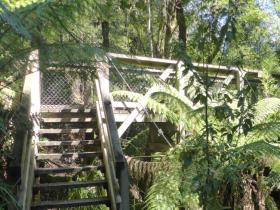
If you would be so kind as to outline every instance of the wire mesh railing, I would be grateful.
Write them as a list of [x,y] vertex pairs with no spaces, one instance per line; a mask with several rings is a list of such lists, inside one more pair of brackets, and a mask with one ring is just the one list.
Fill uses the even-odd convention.
[[43,72],[41,78],[41,107],[46,108],[53,108],[66,106],[77,107],[88,107],[93,106],[94,102],[94,86],[93,81],[94,75],[94,71],[89,69],[82,69],[84,70],[76,69],[63,68],[61,69],[48,69]]
[[[142,67],[142,68],[135,66],[128,65],[130,66],[118,66],[118,72],[114,67],[110,68],[110,73],[109,77],[110,83],[110,92],[113,93],[116,91],[131,91],[144,95],[151,88],[153,84],[157,81],[164,70],[165,69],[151,69]],[[113,95],[113,100],[116,101],[131,101],[130,99],[124,96],[117,95]],[[129,89],[127,85],[127,84],[129,84]]]

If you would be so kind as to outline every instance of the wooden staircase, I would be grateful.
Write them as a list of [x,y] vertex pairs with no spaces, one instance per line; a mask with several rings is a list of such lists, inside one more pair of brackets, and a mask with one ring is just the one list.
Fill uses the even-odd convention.
[[[33,200],[31,209],[56,209],[72,207],[91,206],[105,205],[110,207],[110,200],[107,193],[108,185],[105,174],[105,168],[102,155],[96,116],[96,111],[93,109],[55,110],[50,111],[46,110],[41,110],[41,120],[39,133],[40,139],[36,144],[37,155],[35,153],[35,181],[33,185]],[[88,190],[88,194],[91,191],[103,191],[100,196],[97,195],[93,197],[89,196],[69,200],[67,199],[73,190],[77,193]],[[92,178],[93,175],[98,175],[96,178]],[[82,181],[78,181],[79,178],[83,178]]]
[[38,51],[33,51],[30,56],[30,61],[24,83],[22,99],[22,106],[25,113],[33,124],[32,128],[21,130],[22,151],[20,167],[21,171],[18,193],[18,202],[21,206],[23,210],[38,209],[85,209],[100,209],[125,210],[129,210],[129,200],[128,196],[129,190],[128,175],[127,164],[120,145],[117,129],[109,94],[109,78],[101,75],[107,75],[108,66],[101,63],[97,65],[97,76],[95,89],[97,97],[96,105],[89,108],[81,108],[77,109],[70,105],[56,106],[45,107],[40,104],[41,98],[40,84],[41,78],[39,64]]

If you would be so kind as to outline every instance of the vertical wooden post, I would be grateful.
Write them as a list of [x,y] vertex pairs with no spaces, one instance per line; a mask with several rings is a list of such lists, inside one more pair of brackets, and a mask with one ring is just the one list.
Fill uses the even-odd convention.
[[40,78],[39,59],[39,54],[38,50],[31,52],[31,57],[32,61],[29,68],[32,82],[31,91],[31,102],[30,115],[32,116],[33,126],[33,131],[34,135],[32,136],[32,140],[35,145],[34,144],[35,151],[34,151],[36,156],[38,152],[36,144],[39,140],[39,133],[40,127],[39,118],[41,99],[40,95],[41,91]]
[[31,52],[29,57],[29,61],[24,82],[23,93],[23,102],[26,107],[28,114],[31,118],[33,123],[33,127],[31,132],[26,131],[23,141],[23,149],[21,161],[21,183],[19,195],[19,202],[22,206],[23,210],[29,210],[30,208],[32,197],[32,187],[34,179],[34,167],[36,167],[35,163],[35,155],[37,152],[37,148],[36,143],[39,139],[38,135],[40,127],[38,117],[40,110],[40,81],[39,58],[39,54],[38,50],[34,50],[36,51]]
[[236,85],[238,90],[240,91],[244,88],[245,84],[244,79],[246,75],[246,72],[240,69],[239,69],[237,73],[236,74]]
[[181,61],[179,61],[176,67],[176,89],[179,91],[180,95],[185,95],[184,92],[184,88],[183,90],[184,84],[183,73],[184,67],[184,63]]
[[102,85],[102,90],[101,88],[102,94],[105,98],[109,100],[110,91],[109,72],[109,65],[107,63],[99,61],[100,62],[97,62],[96,68],[97,72],[97,76],[99,80],[101,85]]
[[[184,88],[184,79],[183,75],[184,67],[184,63],[181,61],[179,61],[176,67],[176,88],[179,92],[180,95],[183,96],[185,95]],[[184,127],[182,123],[181,122],[178,128],[178,130],[177,143],[178,143],[185,137],[185,133],[183,127]]]
[[111,209],[128,210],[129,208],[129,187],[127,165],[125,159],[123,155],[121,146],[119,140],[117,129],[115,122],[114,115],[110,99],[109,84],[109,67],[107,63],[97,62],[97,72],[98,80],[96,80],[96,88],[98,97],[97,108],[99,130],[100,130],[102,142],[102,147],[104,162],[106,169],[106,175],[108,179],[109,192],[111,199],[112,204]]

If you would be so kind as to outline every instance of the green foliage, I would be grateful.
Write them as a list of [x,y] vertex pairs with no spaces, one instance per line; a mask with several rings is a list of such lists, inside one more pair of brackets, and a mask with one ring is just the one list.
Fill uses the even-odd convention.
[[[192,110],[194,109],[193,104],[190,99],[185,96],[180,95],[178,91],[170,85],[169,86],[165,85],[158,85],[154,90],[150,97],[148,99],[147,104],[147,108],[157,115],[161,117],[178,126],[182,123],[184,124],[184,128],[192,132],[196,132],[202,127],[201,122],[198,113]],[[145,96],[141,95],[142,94],[135,93],[128,91],[115,91],[111,94],[114,96],[124,96],[128,98],[133,101],[141,101],[145,100]]]
[[[102,188],[94,187],[90,187],[92,188],[85,188],[73,189],[68,192],[67,198],[70,199],[83,199],[96,197],[107,196],[106,190]],[[104,177],[100,172],[91,171],[93,172],[82,172],[76,176],[77,180],[76,181],[96,180],[100,180],[105,178]],[[78,207],[75,209],[82,210],[105,210],[109,209],[104,205],[100,205],[102,206],[90,207]]]
[[21,209],[16,200],[12,191],[11,190],[11,186],[7,185],[1,178],[0,180],[0,209],[3,210],[8,208],[9,207],[13,207],[15,209]]
[[[182,166],[169,171],[159,172],[156,180],[147,197],[147,208],[162,209],[174,209],[180,206],[191,209],[199,208],[197,202],[206,209],[217,209],[223,206],[227,207],[243,201],[241,193],[246,194],[248,189],[248,182],[256,183],[259,188],[251,188],[264,192],[267,208],[274,209],[275,205],[268,193],[273,189],[279,189],[276,183],[279,182],[278,149],[280,123],[279,117],[279,85],[271,75],[279,70],[279,33],[276,29],[278,23],[271,23],[271,16],[274,22],[279,21],[279,3],[271,4],[272,9],[262,9],[260,1],[248,0],[191,0],[181,1],[184,9],[187,40],[186,49],[182,49],[178,40],[178,24],[176,20],[176,6],[173,1],[151,1],[152,16],[147,15],[148,6],[144,0],[95,1],[91,0],[54,1],[50,0],[2,0],[0,4],[0,79],[2,84],[10,86],[16,81],[18,87],[12,90],[20,92],[22,78],[25,73],[29,51],[39,47],[44,59],[45,64],[64,66],[76,65],[93,67],[96,61],[104,58],[104,51],[99,49],[103,40],[102,21],[108,21],[109,27],[110,51],[147,55],[153,54],[157,57],[180,58],[186,62],[184,89],[186,96],[182,96],[176,88],[176,82],[166,84],[157,81],[158,88],[148,100],[147,106],[150,112],[161,116],[185,132],[186,136],[180,135],[183,149],[174,148],[181,158],[173,157],[173,164]],[[232,66],[263,69],[265,94],[276,97],[260,100],[257,104],[245,91],[237,94],[233,91],[227,91],[225,87],[219,89],[210,84],[205,77],[197,74],[187,76],[191,61],[214,63]],[[143,100],[143,95],[120,90],[114,94],[127,97],[135,101]],[[144,131],[124,145],[130,150],[145,135]],[[1,119],[0,124],[1,138],[6,135],[9,121]],[[273,156],[274,163],[259,164],[265,155]],[[147,36],[147,23],[150,17],[152,28],[151,36]],[[263,172],[265,166],[272,169],[266,176]],[[72,196],[89,193],[76,191]],[[3,101],[2,96],[5,92],[1,91],[0,100]],[[228,197],[231,202],[224,201]],[[268,184],[262,181],[268,179]]]
[[168,171],[163,169],[155,174],[155,177],[153,185],[150,188],[147,194],[145,202],[145,209],[154,209],[158,210],[161,209],[165,210],[170,209],[178,209],[178,207],[183,207],[186,209],[200,209],[199,205],[198,194],[192,190],[192,183],[194,176],[194,168],[190,167],[187,167],[182,170],[181,165],[178,161],[179,156],[178,155],[183,148],[179,145],[174,151],[169,152],[167,162],[170,166]]

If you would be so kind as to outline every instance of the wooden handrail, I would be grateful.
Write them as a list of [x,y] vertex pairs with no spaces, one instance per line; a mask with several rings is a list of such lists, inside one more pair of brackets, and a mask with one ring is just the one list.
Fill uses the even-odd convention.
[[32,129],[23,131],[24,134],[21,161],[21,178],[20,187],[18,193],[18,200],[23,210],[29,210],[31,205],[32,195],[32,187],[34,179],[34,173],[35,161],[34,157],[37,150],[36,145],[36,141],[38,141],[39,124],[37,118],[38,114],[40,110],[40,82],[39,59],[39,54],[37,50],[30,53],[28,66],[27,67],[27,73],[24,80],[23,92],[22,101],[22,105],[27,115],[33,124]]
[[[240,68],[232,66],[227,66],[211,64],[205,64],[192,62],[191,66],[192,64],[193,69],[199,73],[203,73],[208,72],[210,77],[219,77],[224,76],[233,75],[237,88],[238,89],[242,89],[244,85],[244,81],[262,82],[261,81],[263,77],[263,73],[261,69],[254,69]],[[137,66],[152,68],[164,68],[172,65],[175,67],[181,61],[175,60],[166,59],[158,58],[154,58],[142,56],[138,56],[122,54],[112,53],[107,53],[107,56],[111,59],[115,60],[123,64],[133,64]],[[273,78],[280,80],[280,73],[275,72],[271,74]]]
[[112,105],[110,100],[109,87],[109,70],[108,65],[103,63],[99,63],[97,67],[97,72],[96,89],[98,100],[96,104],[97,107],[98,123],[100,134],[104,160],[108,182],[109,193],[111,201],[111,209],[124,210],[129,210],[129,187],[128,174],[127,163],[122,151],[120,144],[116,125],[113,112]]

